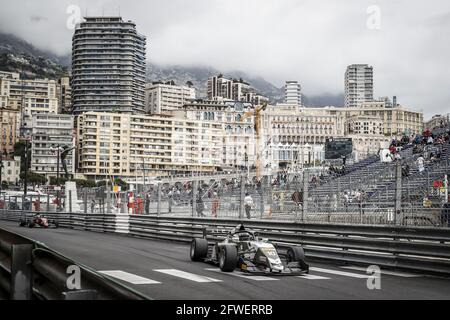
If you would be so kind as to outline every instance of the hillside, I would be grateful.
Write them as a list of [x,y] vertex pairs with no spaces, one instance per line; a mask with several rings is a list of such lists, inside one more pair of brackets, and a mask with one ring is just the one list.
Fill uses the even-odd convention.
[[32,45],[20,39],[13,35],[0,33],[0,70],[20,73],[25,78],[55,78],[59,77],[67,72],[67,67],[63,64],[67,65],[67,58],[61,58],[51,53],[42,51],[36,48]]
[[[0,33],[0,70],[20,73],[26,78],[57,78],[66,73],[70,67],[71,59],[70,55],[64,56],[58,56],[50,52],[43,51],[38,49],[31,44],[11,34]],[[160,65],[152,63],[148,63],[147,70],[147,81],[173,81],[177,84],[181,85],[190,80],[197,90],[197,95],[200,99],[206,97],[207,78],[213,75],[224,74],[224,76],[237,79],[242,78],[248,82],[257,90],[262,94],[270,98],[271,103],[282,102],[284,98],[284,88],[278,88],[268,81],[260,77],[254,77],[242,71],[223,72],[212,67],[199,66]],[[344,101],[344,94],[323,94],[314,96],[304,95],[303,100],[304,105],[311,107],[329,105],[342,106]]]

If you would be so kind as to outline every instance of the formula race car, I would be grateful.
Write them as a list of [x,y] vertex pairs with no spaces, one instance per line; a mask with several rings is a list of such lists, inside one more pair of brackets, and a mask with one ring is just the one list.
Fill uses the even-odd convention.
[[19,225],[20,226],[22,227],[27,226],[30,228],[37,226],[44,228],[49,228],[50,226],[54,226],[55,228],[59,228],[59,224],[57,220],[51,220],[46,217],[45,217],[40,214],[36,214],[31,216],[24,215],[20,218]]
[[[255,232],[246,229],[241,223],[240,225],[227,232],[223,240],[212,243],[208,243],[207,239],[207,233],[205,228],[203,238],[194,238],[191,243],[190,252],[191,261],[201,261],[218,265],[223,272],[232,272],[236,269],[246,272],[253,273],[277,275],[296,275],[309,273],[309,267],[306,263],[303,248],[297,245],[282,245],[269,243],[267,239],[263,239]],[[213,233],[220,233],[220,230],[213,230]]]

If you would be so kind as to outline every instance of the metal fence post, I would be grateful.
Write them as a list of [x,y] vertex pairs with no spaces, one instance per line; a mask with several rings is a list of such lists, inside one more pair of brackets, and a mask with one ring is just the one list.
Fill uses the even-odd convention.
[[50,210],[50,196],[51,195],[47,194],[47,212],[51,211]]
[[394,220],[394,224],[397,224],[397,215],[400,214],[401,210],[402,186],[402,170],[401,163],[397,161],[396,168],[396,189],[395,196],[396,194],[395,203]]
[[196,212],[197,192],[197,181],[193,181],[192,184],[192,200],[191,198],[192,204],[192,217],[194,217],[196,216]]
[[302,215],[301,219],[303,223],[306,215],[307,215],[308,205],[308,198],[309,178],[309,174],[307,170],[304,170],[303,173],[303,198]]
[[161,213],[161,185],[162,184],[158,183],[157,192],[157,216],[159,217]]
[[110,210],[112,209],[111,202],[111,191],[112,191],[109,187],[109,182],[107,182],[106,185],[106,193],[107,191],[106,198],[107,198],[106,211],[107,214],[111,214],[112,211]]
[[11,281],[10,300],[32,300],[32,273],[31,258],[32,254],[33,246],[32,244],[19,244],[11,246],[12,253],[11,262]]
[[88,196],[87,198],[87,192],[85,189],[83,195],[83,199],[84,211],[83,209],[85,216],[87,213],[88,207],[87,200]]
[[69,190],[69,195],[68,193],[69,197],[69,213],[72,213],[72,190]]
[[245,179],[244,175],[241,175],[241,181],[240,196],[239,213],[239,219],[242,219],[243,217],[244,204],[245,190]]

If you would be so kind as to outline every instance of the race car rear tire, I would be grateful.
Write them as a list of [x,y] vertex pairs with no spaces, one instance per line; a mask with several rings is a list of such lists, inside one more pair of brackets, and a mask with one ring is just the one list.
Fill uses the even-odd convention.
[[190,257],[192,261],[199,261],[202,259],[206,258],[208,251],[208,243],[206,239],[198,238],[194,238],[191,243],[190,253]]
[[19,225],[21,227],[27,226],[26,225],[26,221],[22,220],[20,220]]
[[34,228],[35,224],[34,222],[29,222],[28,227],[30,228]]
[[224,245],[223,247],[222,245],[219,255],[219,266],[222,272],[233,272],[236,267],[238,259],[238,256],[237,247],[232,245]]

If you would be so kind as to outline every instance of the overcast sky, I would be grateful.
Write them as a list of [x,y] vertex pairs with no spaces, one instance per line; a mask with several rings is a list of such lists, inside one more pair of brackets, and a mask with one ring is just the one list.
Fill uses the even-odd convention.
[[147,36],[147,59],[159,64],[206,65],[225,71],[240,70],[263,77],[280,88],[286,80],[300,80],[305,94],[311,95],[342,92],[344,87],[344,74],[346,66],[353,63],[367,63],[374,67],[375,97],[397,95],[399,103],[417,110],[423,110],[427,118],[436,113],[450,113],[450,2],[446,0],[283,0],[124,0],[79,1],[75,0],[0,0],[0,30],[20,36],[40,48],[50,50],[61,55],[70,53],[72,30],[66,26],[72,21],[73,15],[67,12],[71,5],[79,6],[82,16],[104,15],[108,16],[121,14],[124,19],[135,21],[139,32]]

